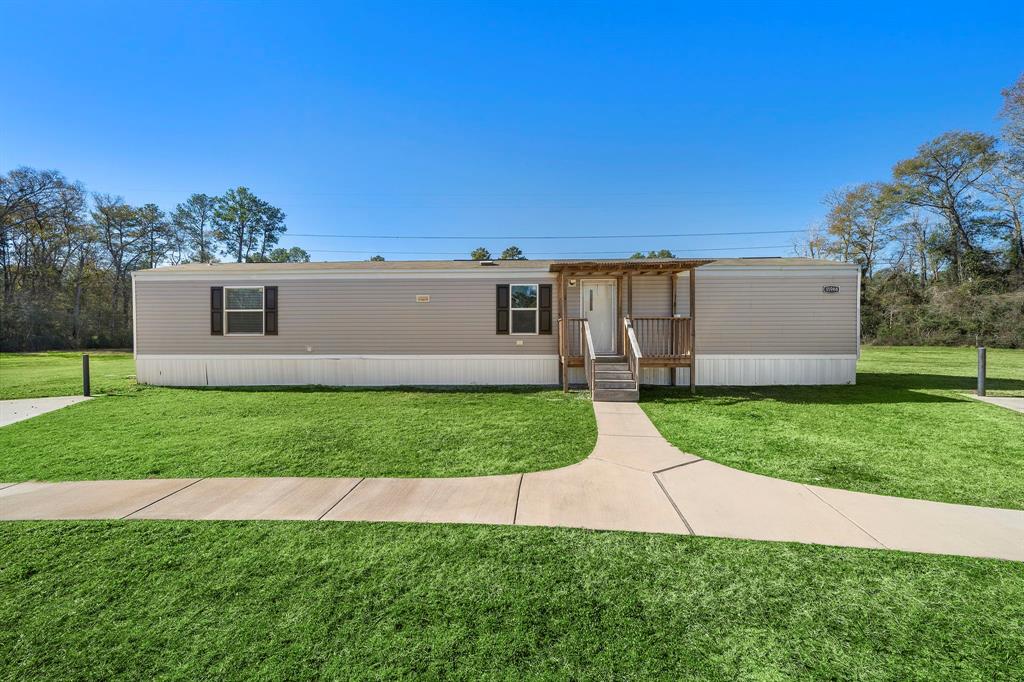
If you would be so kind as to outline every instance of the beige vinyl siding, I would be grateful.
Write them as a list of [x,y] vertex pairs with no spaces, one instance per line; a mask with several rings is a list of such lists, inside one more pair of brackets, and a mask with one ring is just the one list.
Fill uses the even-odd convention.
[[[642,317],[646,316],[657,317],[671,316],[671,293],[672,277],[668,275],[640,276],[634,275],[631,279],[633,289],[632,298],[632,314],[637,317]],[[679,277],[689,276],[685,273]],[[628,288],[626,292],[628,298]]]
[[[853,354],[857,353],[857,298],[858,276],[855,268],[808,269],[798,267],[767,270],[705,267],[696,271],[696,341],[698,354]],[[689,315],[688,277],[683,275],[678,278],[677,306],[680,315]],[[840,285],[839,294],[823,294],[822,286]]]
[[[541,355],[558,353],[557,335],[495,335],[495,284],[553,284],[553,321],[558,319],[559,292],[554,274],[503,278],[383,276],[340,278],[294,277],[258,279],[226,276],[207,279],[136,277],[137,352],[141,354],[280,354]],[[857,270],[851,267],[740,267],[711,265],[696,269],[697,353],[747,355],[854,355],[857,351]],[[279,336],[210,336],[209,290],[211,286],[275,285],[279,287]],[[633,309],[635,316],[658,316],[671,314],[669,276],[634,276]],[[689,315],[688,274],[678,276],[677,314]],[[580,278],[567,292],[569,316],[579,317]],[[821,287],[832,283],[841,286],[840,294],[824,294]],[[430,295],[430,303],[415,303],[418,294]]]
[[[568,313],[567,317],[578,318],[581,316],[581,279],[575,278],[576,286],[569,286],[569,281],[566,282],[566,306]],[[557,291],[556,298],[558,298]]]
[[[135,279],[138,354],[423,354],[468,354],[525,355],[558,354],[557,335],[499,335],[495,333],[495,284],[555,284],[554,276],[522,278],[344,279],[233,279],[229,276],[207,280],[185,279],[148,279],[143,276]],[[279,286],[279,334],[275,336],[211,336],[210,331],[210,286]],[[558,317],[557,291],[553,291],[553,321]],[[430,295],[430,303],[416,303],[416,295]]]
[[[828,267],[811,269],[806,267],[752,268],[711,265],[696,269],[696,321],[698,354],[801,354],[805,355],[852,354],[857,353],[857,272],[855,268]],[[633,275],[633,316],[667,316],[671,314],[671,278],[667,275]],[[689,274],[683,271],[677,278],[677,315],[689,316]],[[578,316],[580,287],[568,288],[568,307],[571,315]],[[821,287],[832,284],[840,285],[840,294],[824,294]],[[628,287],[624,292],[623,307],[628,299]]]

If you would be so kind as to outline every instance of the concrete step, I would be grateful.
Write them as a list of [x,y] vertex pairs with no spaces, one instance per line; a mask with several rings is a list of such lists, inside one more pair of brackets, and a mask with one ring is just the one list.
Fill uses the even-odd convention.
[[639,390],[635,388],[633,389],[594,389],[592,397],[595,402],[637,402],[639,399]]
[[595,380],[595,389],[601,390],[604,389],[636,389],[636,384],[634,380],[630,378],[628,379],[615,380],[603,379]]

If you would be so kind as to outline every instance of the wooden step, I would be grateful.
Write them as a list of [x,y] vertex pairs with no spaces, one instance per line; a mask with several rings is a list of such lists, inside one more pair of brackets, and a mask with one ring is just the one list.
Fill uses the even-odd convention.
[[628,363],[612,363],[598,363],[594,364],[594,373],[608,371],[624,371],[629,372],[630,370]]
[[599,402],[635,402],[639,400],[639,387],[630,367],[624,356],[599,356],[594,361],[593,369],[594,373],[594,387],[592,393],[592,400]]
[[631,378],[627,378],[625,379],[601,379],[595,380],[595,389],[636,389],[636,382]]
[[635,387],[634,389],[596,389],[593,391],[592,398],[595,402],[637,402],[639,399],[639,391]]
[[623,380],[627,379],[632,380],[634,375],[627,369],[623,370],[610,370],[596,369],[594,375],[596,381],[607,380]]

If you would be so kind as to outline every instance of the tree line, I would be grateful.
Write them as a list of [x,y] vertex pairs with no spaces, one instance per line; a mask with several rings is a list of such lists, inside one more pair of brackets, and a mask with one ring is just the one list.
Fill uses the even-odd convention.
[[59,172],[22,167],[0,175],[0,275],[2,282],[0,301],[0,350],[23,350],[131,346],[131,272],[137,269],[190,262],[243,261],[309,261],[309,256],[303,249],[276,247],[286,229],[284,212],[241,186],[218,196],[196,193],[167,212],[151,202],[137,207],[109,194],[89,194],[80,182],[71,182]]
[[838,189],[825,198],[826,214],[821,224],[813,227],[795,249],[801,255],[859,263],[863,272],[862,330],[868,340],[905,344],[929,343],[958,344],[981,342],[1012,347],[1024,347],[1024,138],[1024,75],[1003,93],[1001,136],[969,131],[949,131],[921,145],[913,156],[896,162],[889,178]]
[[[642,252],[634,252],[629,259],[676,258],[676,256],[669,249],[663,249],[659,250],[652,250],[646,253]],[[503,250],[498,258],[501,260],[527,260],[527,257],[520,247],[512,245]],[[493,258],[491,252],[485,247],[481,246],[474,249],[470,252],[470,259],[478,261],[489,260]],[[383,256],[377,255],[369,259],[372,261],[384,261]]]
[[[524,253],[517,245],[510,245],[501,252],[498,258],[501,260],[527,260]],[[485,247],[481,246],[474,249],[470,252],[470,259],[478,261],[484,261],[493,259],[491,252]]]

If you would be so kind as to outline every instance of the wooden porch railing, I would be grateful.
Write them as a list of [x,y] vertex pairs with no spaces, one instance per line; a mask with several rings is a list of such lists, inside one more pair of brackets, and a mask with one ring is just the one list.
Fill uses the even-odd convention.
[[640,362],[643,356],[636,334],[629,317],[623,317],[623,325],[625,340],[624,344],[625,354],[633,378],[639,385],[640,379]]
[[[623,355],[627,354],[629,343],[629,331],[632,330],[636,340],[640,356],[646,360],[661,360],[684,359],[692,356],[691,339],[691,318],[662,316],[632,317],[623,317],[623,323],[621,328]],[[560,355],[564,358],[582,359],[586,357],[585,318],[559,318],[559,337]]]
[[596,355],[590,329],[589,321],[583,320],[581,328],[580,339],[580,344],[585,350],[583,353],[584,361],[584,365],[588,388],[593,392],[594,384],[594,365],[596,361]]
[[690,327],[692,318],[686,317],[635,317],[629,318],[639,343],[639,348],[644,358],[657,359],[666,359],[688,357],[692,355]]
[[582,342],[583,318],[559,318],[559,332],[560,354],[563,358],[579,358],[584,355]]

